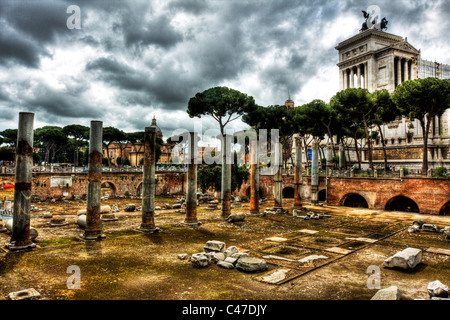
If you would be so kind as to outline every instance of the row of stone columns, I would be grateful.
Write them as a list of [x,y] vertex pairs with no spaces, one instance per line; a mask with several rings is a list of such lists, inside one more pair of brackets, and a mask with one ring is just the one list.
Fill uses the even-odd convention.
[[[367,62],[342,70],[342,82],[343,86],[342,89],[344,90],[348,88],[364,88],[368,89],[368,78],[367,74],[368,74],[367,70],[368,70]],[[356,82],[355,79],[355,74],[356,76]]]
[[404,58],[398,57],[394,57],[395,64],[396,80],[395,86],[399,85],[403,82],[411,79],[411,73],[410,69],[412,62],[412,60]]

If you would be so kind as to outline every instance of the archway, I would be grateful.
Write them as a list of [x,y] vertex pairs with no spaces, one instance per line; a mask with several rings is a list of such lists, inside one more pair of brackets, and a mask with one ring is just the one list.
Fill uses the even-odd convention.
[[385,210],[392,211],[413,212],[420,213],[419,207],[418,206],[415,201],[407,197],[403,196],[397,196],[392,198],[386,203]]
[[282,192],[283,198],[288,199],[293,199],[295,194],[295,189],[292,187],[285,187]]
[[343,200],[343,201],[342,205],[347,207],[362,208],[367,208],[369,207],[367,202],[365,198],[362,196],[358,194],[348,194]]
[[116,189],[115,185],[111,182],[107,181],[103,182],[102,181],[101,188],[101,192],[102,196],[106,193],[108,193],[109,197],[115,197],[116,195]]
[[319,191],[318,194],[318,201],[321,202],[325,202],[326,200],[326,189],[323,189]]
[[439,215],[447,216],[450,215],[450,201],[447,202],[447,203],[443,205],[439,212]]

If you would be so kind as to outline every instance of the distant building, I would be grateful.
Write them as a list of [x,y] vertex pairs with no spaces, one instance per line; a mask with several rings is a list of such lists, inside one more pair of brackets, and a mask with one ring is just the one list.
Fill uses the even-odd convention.
[[[382,89],[386,89],[392,93],[398,85],[405,81],[421,78],[432,77],[444,79],[450,78],[450,66],[428,61],[421,58],[421,51],[413,47],[405,38],[374,29],[368,29],[338,44],[337,48],[339,55],[340,90],[351,88],[365,88],[372,92]],[[423,139],[419,121],[403,117],[382,127],[387,150],[388,161],[390,165],[407,167],[411,169],[420,169],[422,162]],[[450,169],[450,108],[440,117],[436,117],[431,125],[428,146],[428,153],[429,168],[444,166]],[[373,157],[374,165],[382,165],[384,159],[380,139],[374,142]],[[361,154],[364,162],[367,158],[367,149]]]

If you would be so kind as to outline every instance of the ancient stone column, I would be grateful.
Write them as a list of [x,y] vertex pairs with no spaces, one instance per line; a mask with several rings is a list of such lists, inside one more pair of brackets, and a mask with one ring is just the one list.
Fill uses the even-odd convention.
[[226,219],[228,218],[231,212],[231,173],[232,162],[231,143],[233,136],[231,135],[224,135],[222,138],[222,160],[221,195],[221,206],[222,204],[221,213],[221,218]]
[[275,145],[275,154],[278,159],[278,166],[274,168],[276,171],[274,177],[274,184],[273,188],[274,198],[274,208],[281,208],[282,210],[282,148],[281,143],[277,142]]
[[318,164],[319,150],[318,151],[319,145],[319,141],[315,139],[312,143],[312,162],[311,183],[311,203],[313,204],[317,204],[318,202],[319,176],[319,168]]
[[25,250],[34,248],[37,246],[31,241],[30,232],[31,185],[32,171],[33,139],[34,137],[33,127],[34,123],[34,114],[30,113],[20,112],[19,117],[16,151],[16,163],[14,199],[12,230],[12,236],[8,246],[9,250]]
[[401,58],[397,58],[397,86],[401,84],[402,82],[402,74],[401,70],[402,72]]
[[354,68],[352,67],[350,71],[350,88],[354,88],[355,87],[354,82]]
[[189,142],[187,178],[186,203],[186,215],[184,223],[190,225],[198,225],[199,223],[197,219],[197,139],[197,132],[190,132],[190,138]]
[[88,186],[87,201],[86,224],[85,232],[81,237],[87,240],[100,240],[106,236],[101,234],[102,228],[100,219],[101,193],[102,165],[102,147],[103,125],[101,121],[91,121],[90,126],[89,148],[88,169]]
[[359,64],[357,67],[357,88],[361,88],[361,67]]
[[328,194],[329,178],[331,176],[333,164],[333,151],[332,144],[330,143],[328,143],[326,147],[326,195],[325,202],[327,203]]
[[343,145],[341,143],[339,146],[339,168],[340,170],[344,170],[346,165],[345,164],[345,150]]
[[294,209],[301,209],[302,207],[301,195],[302,177],[302,141],[301,137],[297,136],[295,138],[295,161],[294,184]]
[[404,81],[410,80],[409,79],[409,68],[408,61],[406,58],[404,61]]
[[259,173],[258,148],[258,143],[256,137],[250,142],[250,214],[259,215]]
[[142,232],[149,233],[159,232],[159,230],[155,225],[154,219],[155,203],[155,197],[156,177],[155,173],[156,169],[155,157],[156,145],[156,126],[145,127],[144,138],[143,171],[142,194],[142,221],[138,230]]

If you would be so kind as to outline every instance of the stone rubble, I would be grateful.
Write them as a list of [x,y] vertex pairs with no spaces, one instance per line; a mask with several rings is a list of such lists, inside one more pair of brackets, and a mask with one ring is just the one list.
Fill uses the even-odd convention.
[[396,286],[392,286],[387,288],[378,290],[376,294],[370,299],[372,300],[400,300],[401,296],[401,291]]
[[408,248],[404,250],[399,252],[394,255],[386,259],[383,263],[383,267],[391,268],[395,268],[395,267],[403,269],[413,269],[421,262],[422,256],[422,250],[414,248]]
[[[204,248],[204,252],[193,254],[189,260],[194,267],[204,268],[209,266],[212,262],[216,263],[219,267],[227,269],[237,269],[246,272],[255,272],[262,271],[267,269],[267,264],[265,260],[250,257],[246,252],[242,252],[235,246],[231,246],[227,248],[224,242],[214,240],[206,241]],[[178,254],[178,258],[183,260],[186,257],[182,254]]]
[[430,297],[431,298],[435,297],[444,298],[448,298],[449,290],[449,289],[446,285],[442,284],[439,280],[436,280],[429,283],[428,282],[427,290]]

